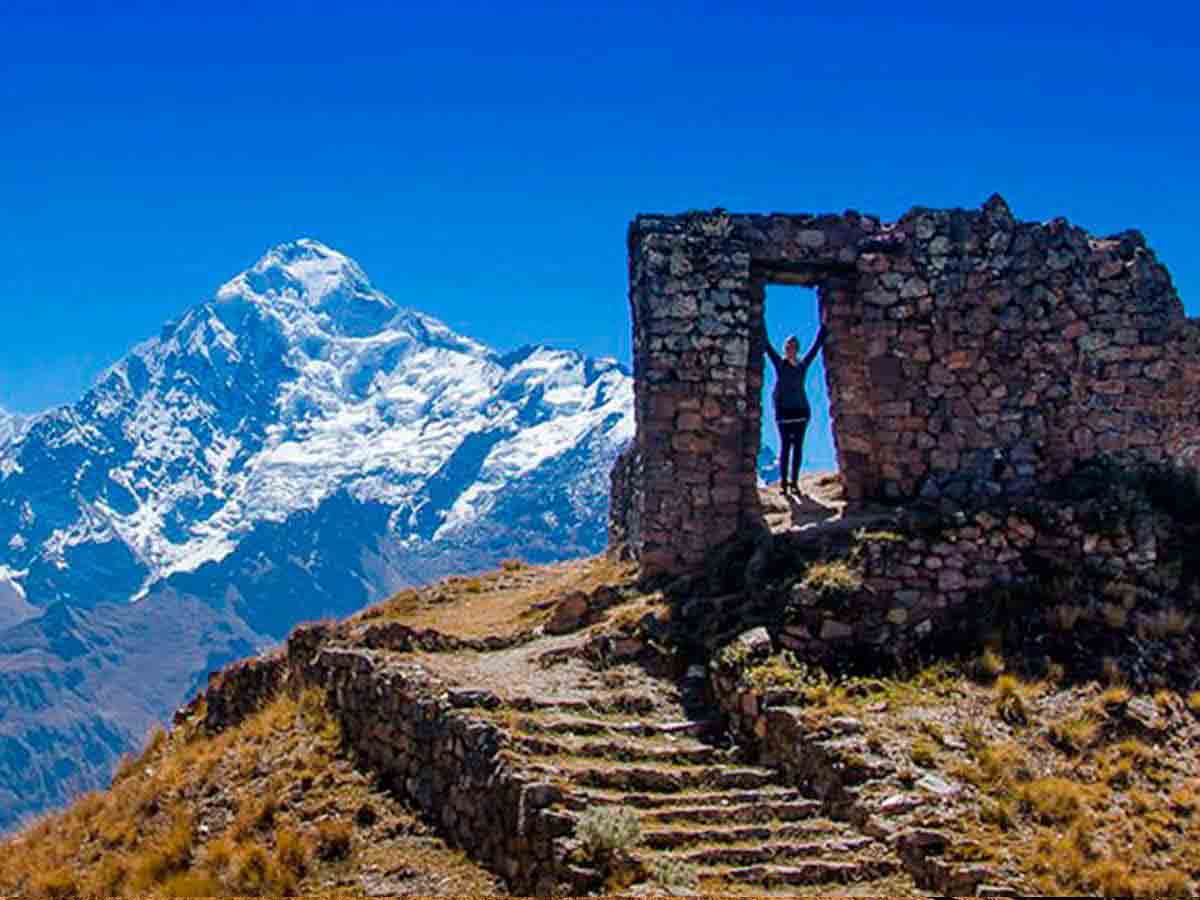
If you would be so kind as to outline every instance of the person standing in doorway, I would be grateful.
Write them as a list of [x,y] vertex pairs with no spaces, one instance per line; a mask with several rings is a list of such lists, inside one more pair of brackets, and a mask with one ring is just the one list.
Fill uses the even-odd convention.
[[811,417],[811,409],[806,393],[805,382],[808,369],[823,345],[825,332],[823,324],[804,358],[798,358],[799,342],[794,334],[786,339],[782,356],[773,348],[764,330],[764,348],[775,369],[776,379],[772,396],[777,425],[779,430],[781,485],[783,492],[797,491],[798,477],[802,461],[804,437]]

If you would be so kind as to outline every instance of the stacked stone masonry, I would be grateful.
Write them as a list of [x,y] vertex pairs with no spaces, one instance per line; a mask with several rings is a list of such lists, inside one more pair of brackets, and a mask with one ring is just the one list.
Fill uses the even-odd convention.
[[[1087,500],[1070,501],[1058,496],[1034,497],[1009,504],[996,502],[976,511],[960,511],[928,531],[902,523],[898,532],[863,533],[856,564],[862,585],[851,591],[822,593],[797,583],[774,601],[776,616],[769,624],[779,646],[809,661],[830,661],[865,652],[875,660],[910,661],[922,645],[970,627],[985,600],[998,589],[1030,585],[1049,576],[1070,577],[1076,584],[1139,586],[1138,601],[1127,610],[1131,628],[1160,614],[1181,587],[1181,569],[1169,563],[1178,552],[1179,531],[1171,516],[1149,504],[1139,492],[1115,488]],[[1049,598],[1030,614],[1047,618],[1056,599]]]
[[868,215],[742,215],[717,211],[669,216],[639,215],[629,230],[630,299],[632,308],[637,436],[621,471],[621,506],[614,511],[613,534],[629,546],[647,575],[694,570],[714,547],[761,526],[756,481],[762,402],[765,287],[772,282],[814,286],[826,334],[825,365],[838,464],[850,504],[948,498],[959,502],[1023,497],[1093,457],[1200,464],[1200,323],[1187,319],[1168,273],[1135,230],[1099,239],[1059,218],[1045,223],[1020,222],[997,195],[977,211],[914,209],[893,224]]
[[548,809],[562,799],[556,785],[522,774],[505,756],[506,739],[500,728],[472,711],[479,699],[471,692],[449,690],[419,665],[396,658],[393,654],[335,640],[333,626],[316,624],[298,627],[288,639],[286,651],[236,664],[212,679],[203,695],[206,727],[214,732],[236,725],[282,689],[321,688],[331,710],[341,724],[346,745],[401,796],[407,798],[446,838],[505,878],[510,889],[519,894],[551,894],[569,874],[556,840],[573,831],[573,823]]
[[[734,643],[740,648],[739,660],[730,667],[718,656],[709,665],[711,690],[742,744],[755,749],[763,762],[779,770],[786,779],[818,798],[831,818],[852,822],[857,829],[892,846],[919,887],[946,896],[969,896],[978,894],[1017,895],[1006,888],[988,890],[985,883],[996,880],[990,866],[958,860],[949,851],[958,839],[954,822],[973,819],[975,814],[960,799],[937,795],[935,803],[924,804],[919,795],[900,795],[915,800],[918,806],[895,808],[899,770],[896,762],[872,750],[859,721],[850,717],[814,718],[805,716],[803,707],[789,704],[796,699],[786,691],[763,690],[747,684],[741,676],[746,669],[767,659],[773,645],[765,628],[748,631]],[[904,814],[914,807],[923,811],[919,827]]]

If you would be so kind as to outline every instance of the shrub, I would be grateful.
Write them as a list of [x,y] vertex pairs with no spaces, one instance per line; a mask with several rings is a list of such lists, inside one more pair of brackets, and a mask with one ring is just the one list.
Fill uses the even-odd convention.
[[1024,724],[1028,722],[1029,715],[1022,687],[1018,679],[1011,675],[1003,675],[996,681],[997,707],[998,713],[1002,719],[1011,724]]
[[273,826],[278,805],[277,798],[273,790],[268,789],[264,795],[240,808],[230,828],[230,833],[236,841],[243,841],[250,837],[254,832],[267,829]]
[[979,809],[979,817],[981,822],[995,826],[1005,831],[1012,829],[1016,825],[1017,817],[1014,805],[1011,801],[1003,800],[995,800],[984,798]]
[[641,840],[641,826],[637,814],[628,808],[616,806],[596,806],[588,809],[580,817],[576,827],[576,835],[593,858],[600,858],[629,850]]
[[218,872],[230,866],[234,853],[234,848],[229,839],[223,836],[208,842],[204,850],[204,860],[208,867]]
[[1101,674],[1104,681],[1111,685],[1121,685],[1127,680],[1118,660],[1110,656],[1103,657],[1101,668]]
[[230,878],[232,887],[238,892],[251,895],[256,895],[266,892],[271,887],[271,862],[264,848],[256,844],[251,844],[241,848],[235,855],[232,861]]
[[123,886],[128,876],[128,868],[127,861],[123,855],[110,853],[103,856],[89,872],[88,894],[95,896],[102,896],[106,897],[115,896],[123,893]]
[[522,570],[527,567],[527,564],[522,560],[518,558],[509,558],[501,561],[500,565],[502,570],[509,572]]
[[914,763],[923,768],[931,768],[934,764],[936,760],[937,746],[929,737],[921,737],[914,741],[911,750],[911,756]]
[[987,647],[975,661],[974,668],[977,677],[983,680],[992,680],[997,678],[1005,671],[1006,663],[1002,655],[995,648]]
[[816,562],[809,566],[800,583],[805,588],[812,590],[822,597],[851,594],[862,588],[862,577],[844,560],[832,560],[823,562]]
[[1078,818],[1087,806],[1087,794],[1085,786],[1061,777],[1046,777],[1031,782],[1023,787],[1020,796],[1023,805],[1033,813],[1038,819],[1047,824],[1068,824]]
[[1052,743],[1064,750],[1069,752],[1078,753],[1093,743],[1099,731],[1099,724],[1093,715],[1085,714],[1066,720],[1053,723],[1049,729],[1049,737]]
[[63,866],[37,873],[30,884],[30,894],[35,897],[43,897],[49,900],[67,900],[79,896],[80,893],[75,874],[71,868]]
[[1107,712],[1115,711],[1125,706],[1131,698],[1132,694],[1128,688],[1120,684],[1116,684],[1106,689],[1098,698],[1098,705]]
[[352,849],[352,830],[350,825],[342,821],[327,819],[319,823],[317,830],[315,852],[317,857],[325,861],[343,860],[350,856]]
[[960,776],[981,789],[1007,792],[1013,780],[1026,781],[1033,777],[1028,765],[1028,756],[1016,743],[1007,742],[996,744],[969,744],[976,765],[958,769]]
[[1132,761],[1127,758],[1120,758],[1105,766],[1101,773],[1101,779],[1112,787],[1121,788],[1128,786],[1133,781],[1134,773]]
[[692,888],[698,883],[698,870],[696,866],[681,859],[670,857],[656,857],[650,865],[650,877],[657,884],[665,888]]
[[150,847],[131,859],[130,887],[136,892],[146,892],[150,888],[158,886],[171,875],[186,870],[191,859],[194,835],[190,816],[177,820],[166,833],[153,842]]
[[225,894],[224,886],[216,877],[209,873],[188,871],[170,876],[161,886],[160,893],[168,897],[190,898],[197,897],[219,897]]
[[303,876],[307,868],[307,848],[305,844],[296,832],[288,828],[280,828],[275,835],[275,854],[277,863],[282,870],[289,871],[298,876]]
[[1188,783],[1176,789],[1170,796],[1170,805],[1178,816],[1190,817],[1200,805],[1200,800],[1194,787]]

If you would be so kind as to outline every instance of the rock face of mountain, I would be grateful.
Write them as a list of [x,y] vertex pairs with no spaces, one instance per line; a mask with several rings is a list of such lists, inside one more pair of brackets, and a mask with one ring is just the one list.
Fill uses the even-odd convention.
[[605,542],[608,469],[633,432],[631,379],[617,363],[537,346],[501,355],[376,291],[354,261],[312,240],[278,246],[105,373],[78,403],[25,420],[0,414],[0,831],[25,816],[104,780],[116,759],[220,664],[275,642],[296,622],[326,615],[342,616],[405,585],[492,566],[512,555],[539,562],[598,551]]

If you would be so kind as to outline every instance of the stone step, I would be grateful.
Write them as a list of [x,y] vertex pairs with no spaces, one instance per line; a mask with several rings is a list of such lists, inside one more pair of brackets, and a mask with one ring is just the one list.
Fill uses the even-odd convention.
[[750,884],[769,888],[778,885],[795,885],[846,884],[871,881],[895,875],[901,868],[897,861],[881,858],[865,860],[851,860],[815,859],[776,864],[764,863],[742,866],[718,867],[703,867],[698,870],[700,879]]
[[525,767],[528,771],[544,775],[548,778],[566,778],[576,785],[592,788],[604,788],[635,793],[674,793],[685,790],[703,788],[716,791],[761,788],[775,784],[779,776],[772,770],[755,767],[695,766],[686,765],[674,766],[641,764],[615,764],[611,766],[598,765],[593,761],[570,758],[557,760],[543,759],[529,760]]
[[508,708],[526,713],[554,713],[587,716],[622,716],[629,718],[648,715],[655,710],[654,702],[650,698],[638,695],[624,694],[592,695],[587,698],[564,698],[522,697],[509,698],[505,703]]
[[611,740],[530,735],[517,735],[511,740],[510,747],[516,751],[535,756],[568,756],[576,758],[593,758],[626,761],[643,761],[673,765],[685,765],[728,764],[736,759],[737,754],[732,751],[689,740],[648,739],[625,737]]
[[564,799],[564,804],[579,811],[593,805],[623,805],[643,810],[647,816],[658,810],[666,815],[678,810],[701,808],[730,809],[746,807],[795,804],[807,809],[820,810],[820,804],[807,797],[799,790],[777,786],[763,788],[717,792],[700,789],[691,789],[672,794],[628,792],[614,789],[592,788],[574,788]]
[[[774,841],[767,842],[755,841],[746,843],[698,847],[690,846],[673,851],[668,854],[697,866],[722,866],[738,868],[772,864],[784,865],[821,864],[859,866],[864,873],[868,871],[867,864],[876,861],[851,859],[853,855],[879,845],[872,838],[842,836],[823,840],[804,842]],[[884,858],[883,863],[891,862]]]
[[813,845],[824,839],[841,840],[840,830],[830,822],[818,818],[801,822],[749,824],[728,823],[719,827],[708,826],[646,829],[642,834],[642,845],[655,850],[669,850],[690,847],[700,844],[717,845],[756,844],[775,844],[786,841]]
[[647,828],[660,825],[691,822],[698,825],[723,822],[741,824],[760,824],[774,821],[793,822],[819,818],[822,814],[822,805],[819,801],[805,799],[793,802],[777,802],[763,801],[741,804],[718,804],[680,806],[644,811],[640,817]]
[[643,720],[620,716],[604,717],[592,715],[586,716],[539,715],[522,714],[506,724],[528,734],[561,734],[581,736],[609,735],[694,737],[699,736],[713,737],[721,735],[724,730],[724,723],[719,719],[696,720],[683,719],[673,720]]

